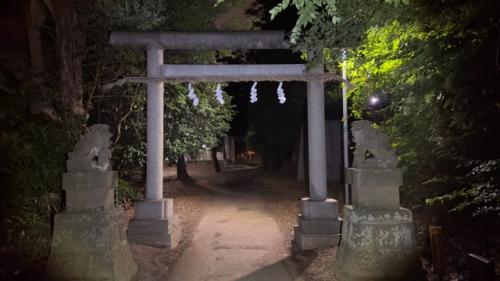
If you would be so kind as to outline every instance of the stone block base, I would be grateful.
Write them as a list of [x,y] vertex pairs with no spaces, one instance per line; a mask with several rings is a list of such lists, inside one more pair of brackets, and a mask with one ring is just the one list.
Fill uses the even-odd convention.
[[352,185],[352,204],[355,209],[369,209],[379,211],[383,211],[398,210],[400,206],[399,190],[399,186],[402,185],[402,173],[401,169],[360,169],[351,168],[347,169],[346,178],[348,183]]
[[89,280],[112,281],[130,281],[138,269],[132,257],[123,226],[123,211],[119,208],[111,210],[106,210],[82,212],[63,212],[55,216],[55,225],[51,248],[51,253],[47,263],[46,273],[49,280]]
[[328,198],[323,201],[313,201],[306,197],[301,199],[301,204],[302,216],[306,219],[332,219],[336,220],[339,216],[338,209],[338,203],[336,199]]
[[351,206],[344,206],[344,222],[342,232],[342,239],[337,254],[335,270],[337,279],[341,281],[366,281],[413,280],[417,267],[416,243],[411,211],[403,208],[391,211],[375,211],[363,209],[356,209]]
[[343,220],[339,218],[333,219],[306,219],[299,213],[298,220],[298,225],[303,233],[310,234],[340,234],[340,230],[342,221]]
[[152,219],[146,220],[132,219],[129,223],[127,234],[129,242],[134,243],[159,247],[165,247],[171,249],[177,246],[181,238],[181,231],[179,227],[177,216],[171,216],[166,219]]
[[170,249],[175,248],[181,239],[181,231],[179,225],[177,216],[174,215],[173,203],[173,199],[163,199],[159,200],[145,200],[135,202],[135,216],[129,223],[127,234],[129,242],[159,247],[166,247]]
[[342,220],[338,216],[338,202],[334,199],[328,198],[323,201],[313,201],[308,198],[302,198],[301,204],[302,212],[298,217],[298,225],[294,227],[294,233],[293,248],[297,248],[299,250],[306,250],[329,247],[337,246],[340,238],[340,228]]
[[169,198],[164,199],[156,200],[143,200],[134,202],[134,208],[135,214],[134,218],[140,220],[162,219],[167,218],[173,216],[174,212],[173,210],[174,206],[173,199]]
[[294,226],[294,240],[292,241],[293,247],[299,248],[297,250],[309,250],[323,248],[332,247],[337,246],[340,238],[340,234],[328,233],[305,233],[300,226]]
[[64,173],[62,180],[63,188],[66,193],[66,210],[71,212],[84,211],[99,209],[111,210],[114,209],[114,188],[117,184],[118,180],[118,174],[116,171],[100,172],[91,172],[72,172]]

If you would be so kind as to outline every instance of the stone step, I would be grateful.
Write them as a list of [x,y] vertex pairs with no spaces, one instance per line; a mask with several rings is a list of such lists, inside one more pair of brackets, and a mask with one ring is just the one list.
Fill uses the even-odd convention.
[[300,226],[303,232],[309,234],[339,234],[342,222],[342,219],[338,217],[335,219],[305,219],[300,213],[298,216],[298,226]]
[[144,220],[134,219],[130,220],[128,227],[127,233],[132,234],[138,234],[159,233],[157,234],[164,233],[169,233],[172,228],[177,227],[178,220],[175,215],[167,219],[152,219]]
[[153,233],[133,233],[127,232],[128,242],[133,243],[152,246],[159,247],[165,247],[169,249],[172,249],[176,247],[180,241],[181,233],[180,229],[176,228],[171,228],[171,232]]
[[301,199],[302,215],[305,219],[337,219],[339,215],[339,209],[337,200],[330,198],[325,199],[327,200],[321,201],[313,201],[306,197]]
[[339,242],[340,238],[340,234],[314,234],[304,233],[300,226],[296,226],[294,229],[294,238],[293,243],[301,250],[307,250],[323,248],[332,247],[337,246]]

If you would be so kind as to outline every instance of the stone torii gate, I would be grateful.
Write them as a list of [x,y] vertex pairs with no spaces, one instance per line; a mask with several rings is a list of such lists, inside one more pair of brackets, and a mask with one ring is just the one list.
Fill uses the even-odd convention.
[[310,197],[302,199],[302,213],[299,217],[299,223],[294,230],[294,244],[301,249],[311,249],[337,244],[340,230],[340,221],[337,201],[327,197],[326,153],[325,146],[324,80],[341,80],[335,75],[324,73],[322,64],[308,70],[304,64],[260,65],[174,65],[164,64],[164,49],[198,50],[217,49],[288,49],[289,46],[282,31],[243,31],[241,32],[111,32],[110,42],[113,46],[138,48],[146,50],[147,62],[147,77],[127,77],[125,81],[147,83],[147,150],[146,199],[135,203],[135,218],[129,223],[128,233],[129,241],[144,244],[165,246],[171,248],[176,246],[180,237],[180,231],[173,209],[173,199],[163,198],[163,194],[164,96],[164,82],[199,82],[208,81],[221,82],[254,81],[307,81],[308,148],[309,166],[309,189]]

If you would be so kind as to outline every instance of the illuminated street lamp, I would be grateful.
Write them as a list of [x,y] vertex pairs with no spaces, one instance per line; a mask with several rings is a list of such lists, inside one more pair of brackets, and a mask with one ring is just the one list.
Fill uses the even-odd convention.
[[379,104],[380,100],[381,99],[377,96],[371,96],[369,99],[369,101],[370,105],[374,106],[378,104]]

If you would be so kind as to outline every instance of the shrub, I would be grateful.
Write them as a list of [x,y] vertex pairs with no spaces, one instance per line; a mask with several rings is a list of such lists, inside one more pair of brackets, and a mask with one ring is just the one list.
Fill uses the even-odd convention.
[[120,206],[124,208],[124,209],[128,209],[132,206],[133,202],[142,199],[142,195],[140,193],[132,184],[124,180],[120,179],[119,178],[118,185],[115,190],[115,204]]

